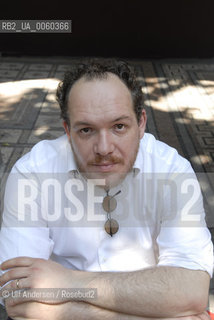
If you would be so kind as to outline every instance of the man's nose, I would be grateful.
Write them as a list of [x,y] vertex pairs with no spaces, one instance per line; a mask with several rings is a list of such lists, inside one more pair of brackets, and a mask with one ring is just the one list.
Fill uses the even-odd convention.
[[94,145],[94,151],[96,154],[100,154],[100,155],[104,156],[108,154],[113,152],[114,150],[114,146],[112,138],[110,133],[105,131],[101,131],[97,136],[97,137],[96,141]]

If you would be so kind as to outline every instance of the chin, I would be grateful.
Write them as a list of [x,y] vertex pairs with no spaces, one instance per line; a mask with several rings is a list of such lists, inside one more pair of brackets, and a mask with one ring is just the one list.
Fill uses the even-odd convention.
[[115,187],[121,183],[124,179],[126,177],[127,173],[126,174],[122,173],[117,173],[113,172],[115,173],[88,173],[85,175],[87,178],[88,179],[101,179],[105,180],[105,184],[103,185],[99,185],[100,188],[109,189]]
[[115,173],[114,174],[107,176],[109,177],[104,177],[105,181],[105,189],[110,189],[117,186],[118,185],[124,180],[127,174],[128,173],[124,174],[125,173],[121,174]]

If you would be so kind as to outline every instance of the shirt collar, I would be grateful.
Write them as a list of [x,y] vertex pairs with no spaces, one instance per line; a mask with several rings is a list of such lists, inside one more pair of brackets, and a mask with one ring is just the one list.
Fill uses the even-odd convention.
[[136,159],[133,166],[134,177],[138,175],[141,170],[142,166],[142,161],[143,159],[141,151],[140,153],[140,148],[139,148]]
[[71,148],[71,146],[68,139],[67,140],[66,146],[67,162],[67,172],[72,173],[74,174],[78,172],[78,170],[74,156],[73,152]]

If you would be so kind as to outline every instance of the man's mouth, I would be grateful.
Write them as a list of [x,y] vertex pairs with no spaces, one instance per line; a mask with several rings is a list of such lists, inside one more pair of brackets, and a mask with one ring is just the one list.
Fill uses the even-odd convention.
[[114,163],[110,162],[112,163],[106,162],[102,162],[104,163],[94,163],[93,166],[96,167],[96,172],[98,168],[98,172],[99,171],[105,172],[112,171],[112,169],[119,163]]
[[110,155],[103,157],[99,155],[97,155],[93,160],[88,162],[88,165],[94,168],[94,172],[114,172],[118,169],[118,165],[124,164],[122,159],[120,157],[114,156],[110,156]]

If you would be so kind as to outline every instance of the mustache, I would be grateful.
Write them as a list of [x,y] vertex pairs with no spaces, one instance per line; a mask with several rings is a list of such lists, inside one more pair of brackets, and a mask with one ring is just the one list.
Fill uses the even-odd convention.
[[88,164],[91,165],[98,165],[104,163],[112,163],[110,164],[122,163],[120,164],[124,163],[123,159],[119,157],[110,155],[103,156],[101,155],[96,155],[93,161],[89,161]]

